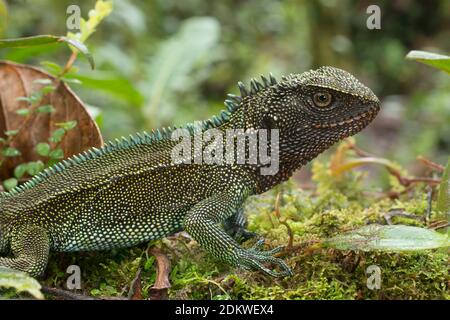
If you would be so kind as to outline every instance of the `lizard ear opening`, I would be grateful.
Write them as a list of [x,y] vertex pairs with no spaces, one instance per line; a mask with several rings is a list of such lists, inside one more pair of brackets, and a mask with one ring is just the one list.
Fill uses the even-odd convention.
[[276,129],[278,127],[276,122],[274,118],[268,115],[265,115],[262,120],[262,127],[265,129]]

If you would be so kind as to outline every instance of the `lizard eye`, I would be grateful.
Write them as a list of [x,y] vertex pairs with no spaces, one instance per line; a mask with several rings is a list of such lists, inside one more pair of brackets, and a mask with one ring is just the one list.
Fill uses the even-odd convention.
[[332,95],[326,92],[319,92],[314,94],[313,99],[314,104],[319,107],[325,107],[327,106],[331,103],[332,99]]

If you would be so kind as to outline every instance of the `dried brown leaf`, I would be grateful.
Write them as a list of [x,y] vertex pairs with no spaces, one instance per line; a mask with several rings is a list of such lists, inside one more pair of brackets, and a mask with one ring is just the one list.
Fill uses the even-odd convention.
[[141,269],[139,269],[136,274],[135,277],[131,283],[130,288],[128,295],[128,299],[131,300],[143,300],[142,296],[141,277]]
[[[103,143],[99,129],[95,122],[90,116],[82,102],[65,83],[38,68],[4,61],[0,61],[0,135],[5,138],[4,131],[20,129],[9,146],[16,148],[21,152],[20,156],[11,157],[6,159],[0,168],[0,179],[6,179],[12,175],[12,170],[19,164],[25,162],[45,159],[38,155],[34,148],[39,142],[46,142],[54,130],[59,128],[56,124],[73,120],[77,121],[77,126],[68,132],[59,146],[64,152],[64,158],[81,152],[93,146],[100,147]],[[28,97],[33,93],[40,90],[46,84],[34,82],[38,79],[50,79],[55,90],[45,95],[39,105],[51,104],[55,110],[53,113],[32,113],[28,118],[17,114],[16,110],[27,108],[28,104],[26,101],[18,101],[17,97]]]
[[160,249],[153,247],[147,251],[156,258],[157,270],[156,279],[155,283],[152,288],[150,288],[149,292],[150,300],[164,300],[168,299],[168,290],[171,286],[169,279],[169,276],[171,269],[170,261],[166,255],[162,253]]

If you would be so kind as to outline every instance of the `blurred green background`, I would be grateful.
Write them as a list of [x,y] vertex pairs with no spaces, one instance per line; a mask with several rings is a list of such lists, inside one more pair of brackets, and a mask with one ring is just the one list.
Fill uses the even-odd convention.
[[[380,115],[371,126],[357,137],[358,145],[374,154],[395,160],[415,174],[420,174],[424,167],[417,165],[416,156],[421,155],[445,165],[450,148],[450,78],[447,74],[404,58],[410,50],[424,50],[446,54],[450,53],[450,1],[413,1],[409,0],[377,1],[332,0],[312,1],[293,0],[289,1],[259,0],[247,1],[157,0],[147,1],[115,0],[113,13],[104,20],[87,43],[96,61],[96,68],[93,72],[84,58],[80,57],[75,64],[80,69],[77,77],[83,83],[70,85],[96,116],[105,139],[171,124],[180,124],[199,119],[205,119],[221,111],[226,92],[237,93],[236,81],[248,82],[250,78],[271,72],[277,77],[289,73],[297,73],[324,65],[330,65],[346,69],[371,88],[382,100],[383,108]],[[0,9],[0,32],[3,39],[43,34],[65,35],[68,31],[66,25],[66,9],[71,4],[79,4],[83,18],[87,18],[89,10],[94,7],[95,1],[1,0],[6,6],[6,11]],[[71,51],[63,46],[44,46],[24,49],[5,49],[0,51],[0,58],[35,65],[49,59],[64,65]],[[381,7],[381,30],[370,30],[366,27],[367,7],[375,3]]]

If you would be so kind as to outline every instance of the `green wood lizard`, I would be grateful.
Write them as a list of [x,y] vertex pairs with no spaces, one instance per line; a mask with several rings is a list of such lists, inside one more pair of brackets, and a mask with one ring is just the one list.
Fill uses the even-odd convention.
[[[200,163],[194,159],[198,152],[198,148],[191,153],[192,161],[179,163],[173,160],[173,151],[182,139],[173,139],[176,128],[167,128],[108,142],[102,148],[92,148],[52,166],[16,188],[0,195],[0,252],[6,257],[0,257],[0,265],[29,273],[35,277],[45,270],[50,250],[59,251],[107,250],[113,248],[127,247],[184,230],[213,256],[233,266],[251,270],[259,270],[273,276],[286,276],[291,274],[290,268],[280,259],[273,256],[280,248],[265,251],[261,249],[261,240],[251,249],[241,248],[236,238],[247,238],[252,235],[246,230],[242,210],[243,203],[249,196],[259,194],[286,180],[299,168],[338,141],[359,132],[374,119],[380,108],[380,102],[373,92],[349,73],[333,67],[323,67],[300,74],[291,74],[277,81],[272,75],[259,81],[252,79],[248,88],[239,81],[240,95],[229,95],[225,103],[227,109],[220,114],[197,125],[189,124],[183,127],[190,137],[201,136],[212,128],[224,133],[233,129],[242,129],[246,132],[260,130],[278,130],[277,141],[271,140],[267,143],[277,147],[270,151],[278,153],[279,170],[272,174],[261,174],[261,168],[267,165],[258,161],[240,163],[233,159],[225,163]],[[250,146],[244,146],[244,155],[250,155]]]

